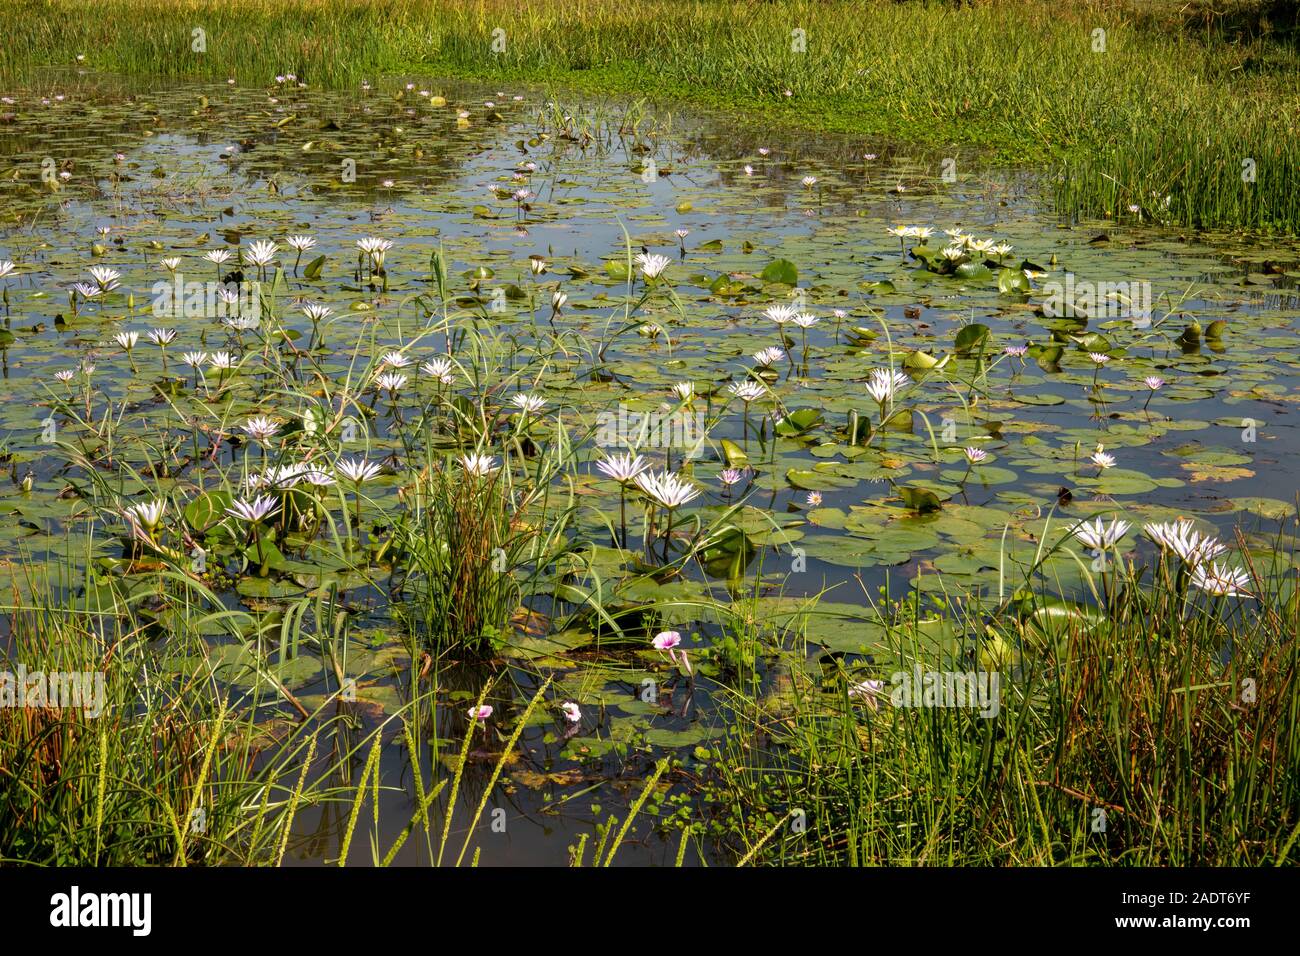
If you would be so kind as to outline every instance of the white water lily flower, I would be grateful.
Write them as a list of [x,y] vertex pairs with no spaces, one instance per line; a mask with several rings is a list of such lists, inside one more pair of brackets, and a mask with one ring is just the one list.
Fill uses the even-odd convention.
[[567,303],[568,299],[567,294],[557,288],[553,293],[551,301],[552,308],[555,313],[559,313]]
[[230,508],[226,508],[226,514],[244,521],[252,523],[258,522],[277,510],[278,506],[274,497],[270,495],[264,495],[251,500],[243,499],[235,500]]
[[270,487],[286,490],[296,487],[299,483],[304,481],[317,486],[333,484],[335,479],[315,465],[305,462],[299,462],[270,468],[260,475],[249,476],[248,488]]
[[912,381],[906,374],[894,369],[875,369],[870,375],[866,384],[866,392],[879,404],[884,404],[893,398],[897,392]]
[[6,278],[16,272],[16,266],[12,261],[6,260],[0,260],[0,279]]
[[459,462],[467,473],[475,476],[482,477],[486,476],[497,470],[498,466],[493,456],[474,453],[460,456]]
[[988,454],[985,450],[974,447],[965,447],[964,454],[969,463],[973,465],[982,463],[987,460]]
[[223,324],[235,331],[239,332],[250,331],[258,328],[260,324],[260,320],[254,317],[245,317],[235,316],[223,320]]
[[785,353],[784,349],[777,347],[768,347],[755,352],[752,356],[755,363],[761,367],[767,367],[781,360],[785,357]]
[[777,304],[771,306],[764,311],[764,315],[769,319],[779,325],[783,325],[793,320],[798,310],[793,306],[781,304]]
[[729,383],[728,390],[731,394],[739,398],[747,404],[763,396],[767,390],[763,384],[750,380],[736,381]]
[[93,299],[101,295],[103,291],[99,286],[89,283],[78,282],[73,284],[72,288],[82,299]]
[[101,291],[106,292],[110,291],[117,287],[121,277],[120,273],[110,267],[94,266],[89,269],[90,274]]
[[729,487],[740,482],[746,477],[747,471],[743,469],[728,468],[719,473],[719,479],[724,485]]
[[142,525],[146,530],[153,530],[160,522],[166,507],[165,500],[161,499],[129,505],[123,510],[123,514],[129,523]]
[[694,397],[694,384],[691,382],[681,382],[673,384],[672,389],[673,393],[683,402],[690,402]]
[[815,185],[818,181],[817,177],[809,175],[802,178],[800,183],[807,188],[810,188]]
[[117,333],[114,337],[116,342],[125,350],[129,352],[135,347],[139,339],[139,333],[135,331],[124,331]]
[[394,368],[403,368],[411,364],[412,360],[400,351],[391,350],[384,353],[379,363],[383,366]]
[[164,347],[175,340],[177,333],[175,329],[165,328],[155,328],[148,333],[147,336],[151,342],[160,347]]
[[333,310],[328,306],[312,303],[307,303],[302,306],[303,313],[315,324],[320,322],[331,315]]
[[1103,550],[1114,546],[1127,532],[1132,527],[1130,523],[1121,519],[1115,519],[1109,525],[1105,525],[1099,516],[1090,523],[1085,521],[1071,529],[1071,534],[1082,542],[1091,550]]
[[371,480],[379,475],[382,469],[380,465],[359,458],[355,459],[339,459],[335,464],[335,471],[355,484],[359,484]]
[[442,357],[437,357],[421,364],[420,369],[427,375],[436,379],[444,385],[450,385],[454,383],[455,379],[454,365],[450,360]]
[[299,466],[302,470],[300,476],[302,480],[314,486],[320,487],[332,485],[336,483],[335,477],[327,472],[313,466],[304,465]]
[[951,262],[956,262],[966,256],[966,251],[961,247],[954,245],[945,246],[941,251],[941,256],[945,259]]
[[247,251],[247,257],[252,264],[259,267],[264,267],[274,261],[278,252],[278,247],[274,242],[267,240],[259,240],[251,243]]
[[287,237],[286,242],[290,247],[299,252],[303,252],[315,247],[317,243],[315,239],[309,236],[301,235],[294,235]]
[[197,351],[183,353],[181,360],[185,365],[195,368],[202,366],[207,361],[208,357],[207,352]]
[[285,491],[292,488],[301,480],[301,474],[295,465],[273,466],[260,473],[250,474],[246,480],[246,486],[251,492],[263,488],[277,488]]
[[375,384],[379,389],[391,392],[395,392],[401,389],[408,382],[408,377],[404,374],[393,372],[378,375],[375,380]]
[[641,473],[651,466],[651,462],[643,456],[628,454],[608,456],[596,462],[596,468],[608,477],[624,484],[633,480]]
[[671,264],[671,260],[664,255],[641,253],[635,257],[635,262],[639,265],[644,276],[648,279],[657,278]]
[[1142,380],[1145,386],[1152,391],[1155,391],[1161,388],[1165,385],[1165,381],[1161,378],[1157,376],[1147,376]]
[[806,312],[802,312],[795,315],[792,320],[793,324],[805,330],[811,328],[819,321],[819,317],[814,314]]
[[1193,568],[1191,574],[1191,583],[1199,589],[1216,596],[1236,596],[1251,597],[1248,587],[1250,583],[1250,576],[1245,570],[1238,568],[1230,568],[1217,562],[1212,564],[1199,565]]
[[67,369],[63,370],[60,370],[54,373],[54,377],[59,381],[66,384],[72,381],[75,376],[75,372],[72,370]]
[[231,257],[231,253],[227,250],[219,249],[210,251],[202,255],[204,259],[217,265],[221,265],[228,261]]
[[228,370],[234,368],[236,364],[236,360],[232,354],[226,351],[218,351],[213,353],[209,357],[209,364],[214,368],[222,370]]
[[547,400],[543,397],[536,395],[525,393],[517,393],[511,397],[511,404],[522,411],[529,414],[541,411],[547,405]]
[[273,437],[280,429],[279,423],[266,416],[249,417],[240,428],[251,438],[257,441],[266,441]]
[[182,262],[181,258],[177,257],[168,257],[163,259],[159,262],[164,268],[170,272],[174,272],[178,269]]
[[1143,531],[1165,550],[1173,552],[1187,565],[1197,565],[1206,563],[1227,553],[1227,548],[1214,536],[1197,531],[1194,524],[1185,518],[1172,522],[1144,524]]
[[1104,365],[1111,361],[1111,357],[1105,353],[1093,352],[1088,353],[1090,359],[1099,366]]
[[1116,461],[1115,457],[1103,451],[1103,445],[1098,445],[1097,450],[1090,456],[1090,460],[1101,469],[1108,469],[1116,465]]
[[369,237],[356,241],[357,249],[368,256],[373,266],[377,268],[383,266],[387,252],[393,247],[393,242],[386,239],[374,237]]
[[661,506],[670,509],[684,505],[700,495],[701,491],[697,486],[675,474],[665,470],[659,473],[644,472],[636,476],[635,483],[642,492]]

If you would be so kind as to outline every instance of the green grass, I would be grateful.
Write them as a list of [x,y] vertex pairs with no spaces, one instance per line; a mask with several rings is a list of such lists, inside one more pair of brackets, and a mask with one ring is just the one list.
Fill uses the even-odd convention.
[[[1123,568],[1098,579],[1104,612],[1047,613],[1057,602],[1027,593],[995,609],[962,598],[924,607],[914,598],[880,611],[892,650],[851,674],[831,658],[818,669],[802,667],[802,645],[764,694],[737,686],[733,704],[742,721],[712,764],[710,831],[749,863],[813,865],[1032,865],[1237,866],[1294,863],[1300,824],[1300,652],[1291,638],[1300,626],[1300,600],[1255,582],[1258,607],[1228,611],[1232,603],[1190,592],[1185,573],[1173,558],[1154,569]],[[993,721],[973,710],[891,706],[891,672],[910,671],[915,661],[923,670],[998,671],[1001,709]],[[937,614],[965,629],[964,656],[944,659],[918,639],[917,622]],[[874,707],[847,690],[869,676],[884,681]]]
[[[204,658],[203,626],[217,619],[199,609],[200,596],[161,575],[157,589],[175,602],[167,641],[159,644],[140,597],[109,609],[92,589],[70,599],[58,580],[32,580],[33,593],[4,610],[27,673],[102,673],[104,694],[101,710],[49,705],[0,708],[0,863],[48,865],[208,865],[220,863],[274,863],[281,858],[296,809],[303,801],[305,778],[298,765],[310,765],[323,725],[303,726],[277,740],[254,723],[256,703],[240,705],[217,688],[210,670],[185,665]],[[329,789],[312,782],[313,799],[323,799]],[[14,674],[15,662],[0,655],[0,667]]]
[[[1282,31],[1228,29],[1198,6],[1180,20],[1175,6],[1102,3],[1035,4],[1011,0],[973,5],[878,2],[777,3],[549,1],[520,6],[500,0],[251,2],[108,0],[92,18],[66,0],[24,4],[2,0],[10,35],[0,55],[0,76],[7,82],[63,83],[78,54],[94,70],[262,84],[288,71],[315,85],[347,86],[389,75],[421,74],[560,84],[582,90],[664,98],[737,110],[758,120],[941,146],[980,146],[997,162],[1048,164],[1061,173],[1054,192],[1063,215],[1157,217],[1189,226],[1300,232],[1300,135],[1300,54]],[[1242,182],[1242,163],[1255,160],[1255,182]],[[796,29],[807,31],[805,51],[792,50]],[[205,52],[192,52],[195,29],[204,30]],[[1097,29],[1105,30],[1105,52],[1093,51]],[[504,30],[504,50],[492,51],[496,29]]]
[[[444,774],[438,759],[439,741],[429,735],[432,693],[417,693],[373,728],[362,732],[335,690],[314,712],[307,712],[275,676],[265,632],[251,635],[247,672],[211,663],[213,632],[232,627],[231,637],[245,637],[202,584],[181,574],[160,570],[155,587],[129,596],[114,586],[69,597],[70,573],[23,564],[28,593],[1,609],[21,658],[0,654],[0,673],[35,680],[37,675],[98,673],[103,679],[103,698],[77,698],[94,708],[37,702],[25,683],[17,691],[26,706],[0,706],[0,865],[77,866],[278,865],[303,842],[316,842],[294,829],[302,810],[338,805],[337,821],[326,851],[310,849],[321,862],[390,865],[413,835],[425,842],[424,859],[461,864],[472,841],[482,836],[484,810],[534,708],[550,685],[543,681],[504,746],[468,824],[456,805],[471,742],[483,731],[469,721]],[[401,785],[381,781],[379,760],[385,744],[399,737],[405,746]],[[331,615],[285,615],[291,648],[312,643],[311,625]],[[396,836],[381,826],[381,796],[386,810],[406,815]],[[268,707],[299,710],[293,721],[268,719]],[[433,777],[426,779],[421,753],[432,754]],[[444,818],[440,831],[430,812],[438,806]],[[453,818],[464,833],[451,834]]]

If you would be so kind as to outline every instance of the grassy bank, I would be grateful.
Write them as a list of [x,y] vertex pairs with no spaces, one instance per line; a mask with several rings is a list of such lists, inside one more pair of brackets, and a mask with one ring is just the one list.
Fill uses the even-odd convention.
[[386,75],[414,73],[546,82],[629,95],[652,95],[741,110],[760,119],[918,142],[986,147],[1000,160],[1059,166],[1056,196],[1063,213],[1166,220],[1191,225],[1300,232],[1299,55],[1285,30],[1287,13],[1258,14],[1279,5],[1237,4],[1235,19],[1170,5],[994,3],[965,6],[919,3],[619,3],[547,0],[522,7],[499,0],[250,2],[108,0],[93,18],[66,0],[21,5],[3,0],[10,36],[0,55],[0,77],[10,84],[36,77],[41,66],[72,67],[79,54],[92,69],[261,84],[290,71],[314,85],[349,85]]

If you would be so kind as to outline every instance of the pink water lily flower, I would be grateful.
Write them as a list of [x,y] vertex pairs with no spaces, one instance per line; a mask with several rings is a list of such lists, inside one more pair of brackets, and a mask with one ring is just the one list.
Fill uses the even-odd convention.
[[652,643],[656,650],[663,651],[669,651],[678,646],[681,641],[681,636],[679,632],[673,631],[666,631],[660,633],[654,637]]
[[494,708],[490,705],[485,704],[471,707],[468,712],[468,716],[473,720],[485,721],[492,716]]
[[679,648],[682,638],[680,633],[676,631],[666,631],[658,634],[652,639],[652,644],[656,650],[667,653],[669,660],[681,667],[688,675],[692,673],[686,650]]

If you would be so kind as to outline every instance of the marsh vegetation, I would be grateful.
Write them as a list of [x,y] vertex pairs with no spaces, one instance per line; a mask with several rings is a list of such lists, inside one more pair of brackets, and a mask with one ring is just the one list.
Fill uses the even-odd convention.
[[[1208,166],[1176,187],[1131,141],[1057,153],[1053,84],[1081,71],[1061,32],[1001,46],[999,96],[988,101],[990,59],[956,57],[944,24],[992,31],[1001,7],[880,6],[893,31],[861,32],[839,55],[886,71],[832,85],[826,51],[795,65],[747,57],[792,103],[836,123],[836,97],[888,96],[898,114],[872,133],[917,131],[920,146],[876,134],[758,130],[727,113],[500,82],[446,82],[418,69],[465,65],[472,7],[450,4],[435,55],[402,48],[420,6],[340,8],[308,8],[333,34],[269,30],[198,65],[167,66],[168,36],[62,16],[21,22],[32,42],[5,47],[0,75],[47,55],[67,68],[17,80],[0,105],[0,395],[4,671],[103,675],[99,707],[71,706],[53,690],[0,708],[0,859],[75,864],[361,863],[1252,864],[1290,862],[1299,835],[1295,410],[1298,252],[1294,239],[1185,229],[1188,222],[1276,228],[1294,222],[1294,136],[1262,113],[1214,120],[1214,136],[1277,148],[1247,200]],[[725,71],[717,49],[690,50],[727,7],[701,4],[649,34],[602,3],[584,12],[609,29],[541,49],[558,7],[517,19],[498,77],[569,75],[581,54],[611,77],[628,50],[653,41],[646,82]],[[1008,144],[1051,142],[1040,167],[1008,170],[977,151],[950,159],[922,133],[962,128]],[[1137,96],[1174,102],[1164,79],[1107,69],[1094,92],[1131,122]],[[1198,145],[1208,119],[1189,113],[1149,141],[1164,162]],[[197,5],[217,26],[296,15],[286,8]],[[727,31],[728,43],[758,45],[782,5],[765,5]],[[1127,20],[1107,35],[1117,57],[1151,55],[1146,28]],[[1045,170],[1087,153],[1096,173],[1060,187]],[[847,7],[826,3],[808,14],[847,45]],[[1183,39],[1180,55],[1213,69],[1233,53]],[[78,53],[118,70],[206,76],[206,80],[104,75]],[[1241,78],[1218,78],[1195,95],[1232,97]],[[1031,82],[1038,91],[1034,133],[1021,110]],[[1093,198],[1048,205],[1059,187]]]

